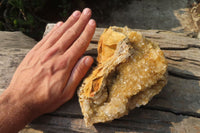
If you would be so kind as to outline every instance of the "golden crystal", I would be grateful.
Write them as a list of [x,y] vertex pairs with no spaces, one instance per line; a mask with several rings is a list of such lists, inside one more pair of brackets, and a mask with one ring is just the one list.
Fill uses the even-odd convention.
[[128,111],[137,107],[147,104],[154,95],[158,94],[167,82],[166,74],[167,72],[167,63],[163,53],[160,49],[159,46],[144,38],[141,33],[132,30],[127,28],[128,27],[123,28],[114,26],[109,28],[104,31],[100,38],[98,45],[98,58],[97,56],[98,65],[87,78],[85,78],[78,92],[80,104],[86,125],[91,125],[95,123],[110,121],[117,118],[121,117],[128,113]]

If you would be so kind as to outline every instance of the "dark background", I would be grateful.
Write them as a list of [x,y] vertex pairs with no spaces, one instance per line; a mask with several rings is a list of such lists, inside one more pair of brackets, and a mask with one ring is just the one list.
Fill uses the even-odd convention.
[[97,25],[108,20],[110,14],[108,13],[119,8],[124,5],[129,3],[130,0],[1,0],[0,5],[0,30],[3,31],[21,31],[31,37],[37,40],[40,40],[44,31],[45,27],[47,23],[54,23],[61,20],[64,21],[67,19],[74,10],[78,10],[82,11],[85,7],[87,7],[91,8],[93,12],[93,16],[92,17],[98,22]]
[[[78,10],[82,11],[86,7],[92,8],[93,14],[92,18],[96,20],[98,27],[106,27],[110,25],[115,25],[122,26],[127,25],[131,28],[146,29],[158,29],[169,30],[174,27],[180,26],[181,25],[179,21],[174,15],[174,10],[178,9],[168,6],[173,6],[172,3],[158,0],[156,5],[155,2],[156,0],[153,2],[142,0],[0,0],[0,31],[21,31],[27,35],[33,38],[37,41],[41,39],[45,29],[46,23],[55,23],[60,20],[65,21],[70,15],[74,10]],[[130,15],[132,14],[132,16],[128,16],[129,13],[123,15],[120,11],[127,8],[131,3],[136,5]],[[188,7],[192,6],[193,1],[199,4],[200,0],[188,0]],[[120,14],[114,14],[117,19],[112,20],[113,16],[112,12],[116,11]],[[151,13],[153,14],[160,13],[160,17],[151,17]],[[173,4],[180,4],[180,8],[186,8],[181,6],[181,0],[178,1]],[[137,12],[140,10],[144,10],[146,16],[142,16],[141,12]],[[167,14],[171,13],[170,18],[162,18],[166,17],[165,13]],[[140,5],[143,4],[142,8],[136,4]],[[164,6],[167,2],[169,5]]]

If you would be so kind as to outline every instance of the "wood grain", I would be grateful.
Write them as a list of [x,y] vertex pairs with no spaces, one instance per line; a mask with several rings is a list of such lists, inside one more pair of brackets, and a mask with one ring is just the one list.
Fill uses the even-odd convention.
[[[200,41],[197,39],[188,37],[187,34],[181,33],[175,33],[167,31],[151,30],[143,30],[135,29],[141,32],[147,38],[159,44],[165,55],[169,64],[168,72],[169,71],[168,83],[159,95],[155,96],[148,105],[131,111],[128,115],[108,123],[100,124],[96,124],[92,127],[85,127],[77,96],[54,112],[40,117],[23,130],[21,132],[32,133],[34,128],[39,132],[51,133],[78,132],[116,132],[161,132],[166,133],[170,132],[191,133],[195,133],[200,131],[200,70]],[[30,48],[25,47],[21,47],[20,43],[10,47],[8,41],[5,45],[0,43],[0,90],[0,94],[7,87],[16,68]],[[95,58],[97,55],[97,42],[104,29],[102,28],[97,28],[94,36],[85,54],[93,56]],[[45,34],[51,29],[53,25],[48,25]],[[33,44],[28,45],[33,47]]]

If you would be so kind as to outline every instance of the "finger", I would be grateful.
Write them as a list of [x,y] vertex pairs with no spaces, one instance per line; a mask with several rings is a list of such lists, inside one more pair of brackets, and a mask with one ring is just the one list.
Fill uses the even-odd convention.
[[88,22],[91,16],[91,14],[92,14],[90,9],[89,8],[85,8],[87,9],[84,9],[82,14],[81,15],[79,19],[72,27],[68,29],[58,41],[55,45],[55,47],[59,47],[61,51],[65,52],[68,47],[71,46],[71,45],[80,35],[84,29]]
[[80,11],[75,11],[67,20],[64,24],[61,24],[63,25],[59,27],[58,30],[55,31],[48,39],[45,43],[46,44],[42,46],[44,46],[43,49],[45,49],[49,48],[56,43],[69,28],[76,23],[79,18],[81,14]]
[[54,31],[58,29],[58,27],[59,27],[64,23],[61,21],[59,21],[48,34],[43,37],[42,41],[43,43],[51,36]]
[[65,53],[64,55],[66,60],[67,58],[69,62],[70,61],[71,66],[74,66],[80,57],[83,55],[89,44],[95,31],[96,25],[96,23],[92,18],[89,22],[81,35],[74,43]]
[[42,46],[46,41],[53,33],[53,31],[54,33],[56,29],[57,31],[58,27],[59,27],[64,23],[61,21],[57,23],[51,30],[47,35],[46,34],[38,44],[37,42],[37,46],[36,44],[33,49],[36,50]]
[[63,92],[63,97],[64,95],[65,102],[72,98],[77,87],[80,82],[90,68],[93,62],[93,58],[89,56],[84,56],[86,57],[81,58],[77,63],[72,71],[71,75],[65,88]]

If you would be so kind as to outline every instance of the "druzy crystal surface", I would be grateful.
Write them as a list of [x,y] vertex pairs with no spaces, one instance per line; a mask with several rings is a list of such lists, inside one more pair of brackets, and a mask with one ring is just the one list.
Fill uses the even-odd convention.
[[142,105],[146,105],[151,99],[154,95],[158,94],[167,82],[166,74],[167,72],[167,63],[163,53],[160,49],[158,45],[144,38],[141,33],[132,30],[126,27],[123,28],[114,26],[107,29],[102,34],[98,43],[98,55],[97,59],[98,63],[97,67],[93,70],[89,76],[85,78],[78,92],[79,97],[79,101],[86,125],[91,125],[95,123],[110,121],[114,119],[119,118],[127,114],[129,110],[133,109]]

